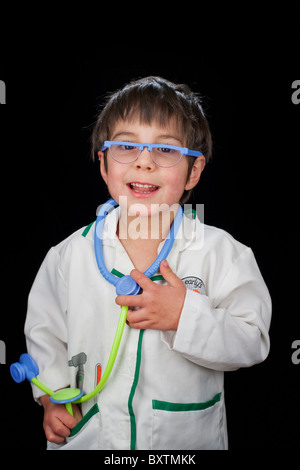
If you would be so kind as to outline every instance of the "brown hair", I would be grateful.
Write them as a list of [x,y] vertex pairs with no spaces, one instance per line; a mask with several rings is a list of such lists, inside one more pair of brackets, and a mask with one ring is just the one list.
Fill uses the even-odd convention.
[[[186,145],[189,149],[202,151],[208,163],[212,152],[212,141],[208,123],[203,111],[200,98],[197,94],[193,93],[187,85],[181,84],[175,84],[160,77],[149,76],[130,83],[120,90],[109,95],[105,105],[99,115],[92,134],[92,153],[93,159],[103,145],[105,140],[109,140],[115,125],[119,120],[125,120],[132,121],[138,117],[142,124],[149,124],[156,120],[163,127],[169,121],[174,118],[183,136]],[[191,191],[184,191],[180,203],[182,204],[188,200]],[[194,161],[194,157],[189,157],[189,163],[187,181],[190,175]],[[105,155],[105,164],[107,169],[107,161]]]

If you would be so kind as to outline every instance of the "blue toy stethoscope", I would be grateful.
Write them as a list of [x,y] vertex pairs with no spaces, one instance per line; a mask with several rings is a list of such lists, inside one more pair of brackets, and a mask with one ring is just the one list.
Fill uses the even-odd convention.
[[[13,363],[10,368],[11,375],[15,382],[20,383],[26,379],[38,387],[47,394],[50,395],[50,400],[55,403],[64,404],[69,412],[73,415],[72,407],[72,403],[81,403],[89,400],[101,392],[109,377],[115,361],[124,330],[128,310],[128,306],[122,306],[117,328],[109,358],[103,375],[100,381],[93,391],[84,395],[83,389],[77,388],[67,388],[54,392],[46,386],[37,378],[39,371],[37,364],[29,354],[25,353],[20,356],[19,362]],[[102,236],[106,215],[119,204],[113,199],[109,199],[99,210],[96,220],[94,238],[94,245],[96,261],[100,272],[105,279],[116,287],[116,295],[138,295],[141,289],[137,282],[128,275],[118,278],[108,271],[105,265],[103,257]],[[166,259],[172,248],[182,219],[183,213],[183,209],[179,206],[168,236],[161,250],[153,264],[143,273],[150,279],[158,270],[161,262]]]

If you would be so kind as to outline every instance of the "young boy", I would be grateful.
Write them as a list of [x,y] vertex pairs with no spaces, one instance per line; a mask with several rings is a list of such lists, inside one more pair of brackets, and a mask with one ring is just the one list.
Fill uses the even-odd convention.
[[[74,418],[65,410],[64,405],[54,404],[37,388],[33,387],[34,396],[45,406],[44,426],[49,448],[86,449],[227,449],[227,436],[224,397],[224,372],[254,365],[267,357],[269,349],[268,331],[271,314],[270,297],[251,250],[222,230],[201,224],[199,220],[185,215],[170,254],[160,265],[159,280],[150,280],[143,273],[155,260],[169,232],[178,204],[183,204],[199,180],[205,164],[211,156],[211,138],[209,128],[198,98],[185,85],[176,85],[158,77],[149,77],[131,83],[111,96],[99,117],[93,132],[93,151],[100,157],[100,171],[110,194],[119,204],[119,208],[108,214],[104,225],[103,254],[108,271],[131,276],[143,289],[139,296],[116,295],[114,287],[99,273],[94,254],[94,224],[78,231],[49,251],[36,278],[29,297],[27,318],[25,329],[29,352],[37,361],[41,379],[50,389],[81,386],[86,394],[93,390],[106,366],[122,305],[131,306],[116,362],[108,382],[97,397],[78,406],[74,405]],[[186,148],[200,153],[188,157]],[[149,143],[162,145],[149,151]]]

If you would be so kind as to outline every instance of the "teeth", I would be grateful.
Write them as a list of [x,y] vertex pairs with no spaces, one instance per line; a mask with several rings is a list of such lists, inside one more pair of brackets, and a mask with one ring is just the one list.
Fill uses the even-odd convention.
[[145,194],[150,193],[158,189],[158,187],[154,185],[148,184],[134,183],[130,183],[130,187],[136,192],[144,193]]
[[131,186],[134,186],[144,188],[156,188],[156,186],[154,185],[148,184],[132,183],[131,182]]

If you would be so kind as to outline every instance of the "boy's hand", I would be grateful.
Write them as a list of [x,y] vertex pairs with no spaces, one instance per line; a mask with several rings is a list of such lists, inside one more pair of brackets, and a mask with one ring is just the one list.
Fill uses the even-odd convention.
[[77,423],[82,417],[81,413],[77,405],[72,405],[74,417],[67,411],[64,405],[57,404],[50,402],[50,396],[46,395],[41,397],[41,402],[44,408],[44,420],[43,425],[46,437],[48,441],[58,444],[64,443],[66,437],[70,436],[70,431]]
[[177,330],[178,325],[186,294],[186,288],[182,280],[173,273],[166,260],[163,260],[160,266],[160,271],[165,280],[167,281],[168,285],[164,286],[159,285],[152,281],[139,271],[135,269],[130,273],[131,277],[141,286],[143,290],[142,294],[133,296],[125,295],[116,296],[116,303],[121,306],[125,305],[131,307],[139,307],[139,310],[128,310],[127,321],[130,327],[140,329]]

